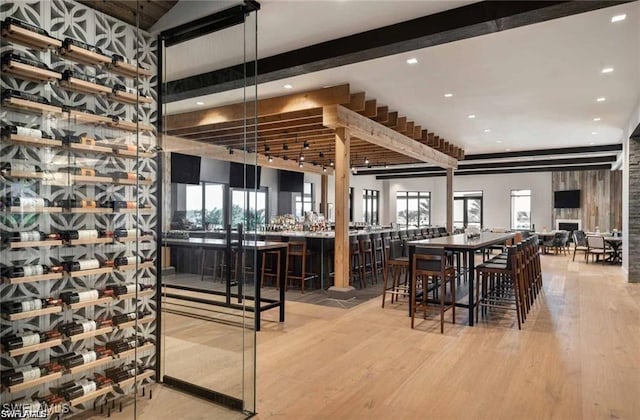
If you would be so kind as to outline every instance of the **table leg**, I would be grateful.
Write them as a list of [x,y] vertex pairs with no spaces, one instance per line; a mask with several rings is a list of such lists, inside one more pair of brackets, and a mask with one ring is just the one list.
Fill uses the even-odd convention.
[[469,326],[474,326],[474,313],[475,301],[474,294],[475,272],[475,251],[469,250],[467,252],[468,264],[469,298],[469,321]]
[[411,299],[412,294],[411,293],[413,285],[412,284],[413,279],[412,270],[413,262],[415,251],[415,246],[409,245],[408,260],[409,260],[408,275],[407,283],[409,287],[409,297],[410,295],[409,304],[409,316],[413,315],[412,314],[413,306],[414,303],[412,297]]
[[279,295],[280,303],[280,322],[285,322],[285,288],[287,268],[287,248],[283,248],[279,250],[280,268],[278,283],[279,281],[279,289],[280,297]]

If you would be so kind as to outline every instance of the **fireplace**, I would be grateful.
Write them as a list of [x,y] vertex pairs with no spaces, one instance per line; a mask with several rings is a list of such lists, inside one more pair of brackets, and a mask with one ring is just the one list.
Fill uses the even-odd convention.
[[580,219],[556,219],[556,230],[563,230],[571,232],[577,230],[582,230],[581,221]]

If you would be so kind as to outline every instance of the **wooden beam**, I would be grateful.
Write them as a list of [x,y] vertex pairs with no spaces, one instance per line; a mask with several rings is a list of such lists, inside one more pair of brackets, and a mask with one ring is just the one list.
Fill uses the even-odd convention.
[[388,115],[388,120],[386,124],[387,126],[391,128],[395,128],[397,124],[398,118],[398,112],[389,112]]
[[367,100],[365,103],[365,110],[361,113],[366,117],[367,117],[371,118],[376,116],[377,114],[377,101],[375,100]]
[[235,150],[230,155],[227,147],[186,139],[179,137],[166,135],[162,135],[163,152],[174,152],[186,154],[195,154],[202,157],[231,162],[252,164],[270,168],[281,169],[298,172],[313,173],[324,175],[332,175],[334,170],[326,166],[326,173],[321,165],[312,165],[308,162],[301,168],[296,160],[289,159],[285,160],[275,156],[275,152],[272,156],[272,162],[270,162],[267,155],[256,153],[250,153],[240,150]]
[[420,125],[415,125],[414,128],[413,135],[412,133],[411,137],[416,140],[421,140],[422,136],[422,129]]
[[[335,104],[350,103],[349,84],[342,85],[278,97],[257,100],[257,117],[304,110]],[[246,102],[212,108],[167,116],[165,128],[171,130],[189,128],[235,120],[245,120],[251,124],[256,115],[253,102]]]
[[325,220],[328,220],[328,175],[321,175],[321,184],[320,203],[319,212],[325,216]]
[[350,99],[349,103],[348,108],[356,112],[360,112],[365,110],[365,96],[366,96],[365,92],[358,92],[360,93],[355,93],[350,95]]
[[403,135],[389,128],[364,117],[340,105],[332,105],[323,108],[323,124],[328,127],[335,129],[341,127],[348,128],[350,135],[376,145],[422,161],[432,163],[444,168],[457,168],[457,160]]
[[436,144],[435,138],[435,134],[433,133],[428,133],[427,138],[427,145],[431,147],[434,147]]
[[453,207],[454,203],[453,190],[453,168],[447,168],[446,173],[446,182],[447,196],[446,211],[447,217],[446,222],[447,232],[453,233]]
[[388,110],[388,106],[377,107],[377,114],[375,118],[374,117],[375,121],[385,124],[388,120],[388,114],[389,114]]
[[397,131],[401,133],[405,131],[406,129],[406,124],[407,122],[406,117],[405,117],[401,116],[403,117],[398,117],[397,122],[395,129]]
[[[343,127],[335,127],[335,148],[336,152],[335,167],[335,239],[334,262],[334,287],[341,289],[347,289],[350,285],[349,279],[350,273],[349,242],[349,212],[348,207],[349,203],[350,167],[350,134],[349,130]],[[361,118],[365,118],[354,112],[357,115]]]
[[413,135],[413,131],[415,123],[412,121],[408,121],[406,125],[406,129],[401,133],[405,134],[407,137],[411,137]]

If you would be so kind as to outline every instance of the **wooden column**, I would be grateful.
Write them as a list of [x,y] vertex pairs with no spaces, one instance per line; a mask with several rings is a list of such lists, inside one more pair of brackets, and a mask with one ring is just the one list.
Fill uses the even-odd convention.
[[350,285],[349,278],[350,272],[349,249],[349,218],[348,207],[350,168],[350,138],[349,131],[343,127],[337,127],[335,130],[335,225],[334,286],[329,289],[330,296],[336,298],[350,298],[353,294],[354,289]]
[[328,219],[328,202],[327,204],[328,198],[328,175],[321,175],[321,186],[320,201],[320,205],[319,212],[325,216],[325,219]]
[[454,202],[453,191],[453,169],[449,167],[446,171],[446,178],[447,200],[447,206],[446,210],[447,218],[446,223],[447,231],[452,234],[453,230],[453,206]]

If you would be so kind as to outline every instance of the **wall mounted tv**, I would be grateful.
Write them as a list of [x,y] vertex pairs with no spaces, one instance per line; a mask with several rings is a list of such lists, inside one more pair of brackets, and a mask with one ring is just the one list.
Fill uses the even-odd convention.
[[581,190],[566,190],[564,191],[554,191],[554,208],[558,209],[563,208],[581,208]]
[[232,188],[242,188],[251,189],[260,188],[261,171],[261,167],[252,165],[231,162],[229,170],[230,177],[229,178],[229,186]]
[[289,171],[283,170],[279,170],[278,175],[278,184],[280,192],[292,192],[303,193],[304,185],[304,173],[300,172]]
[[171,183],[192,184],[199,184],[200,182],[201,158],[196,156],[187,155],[176,153],[171,153]]

